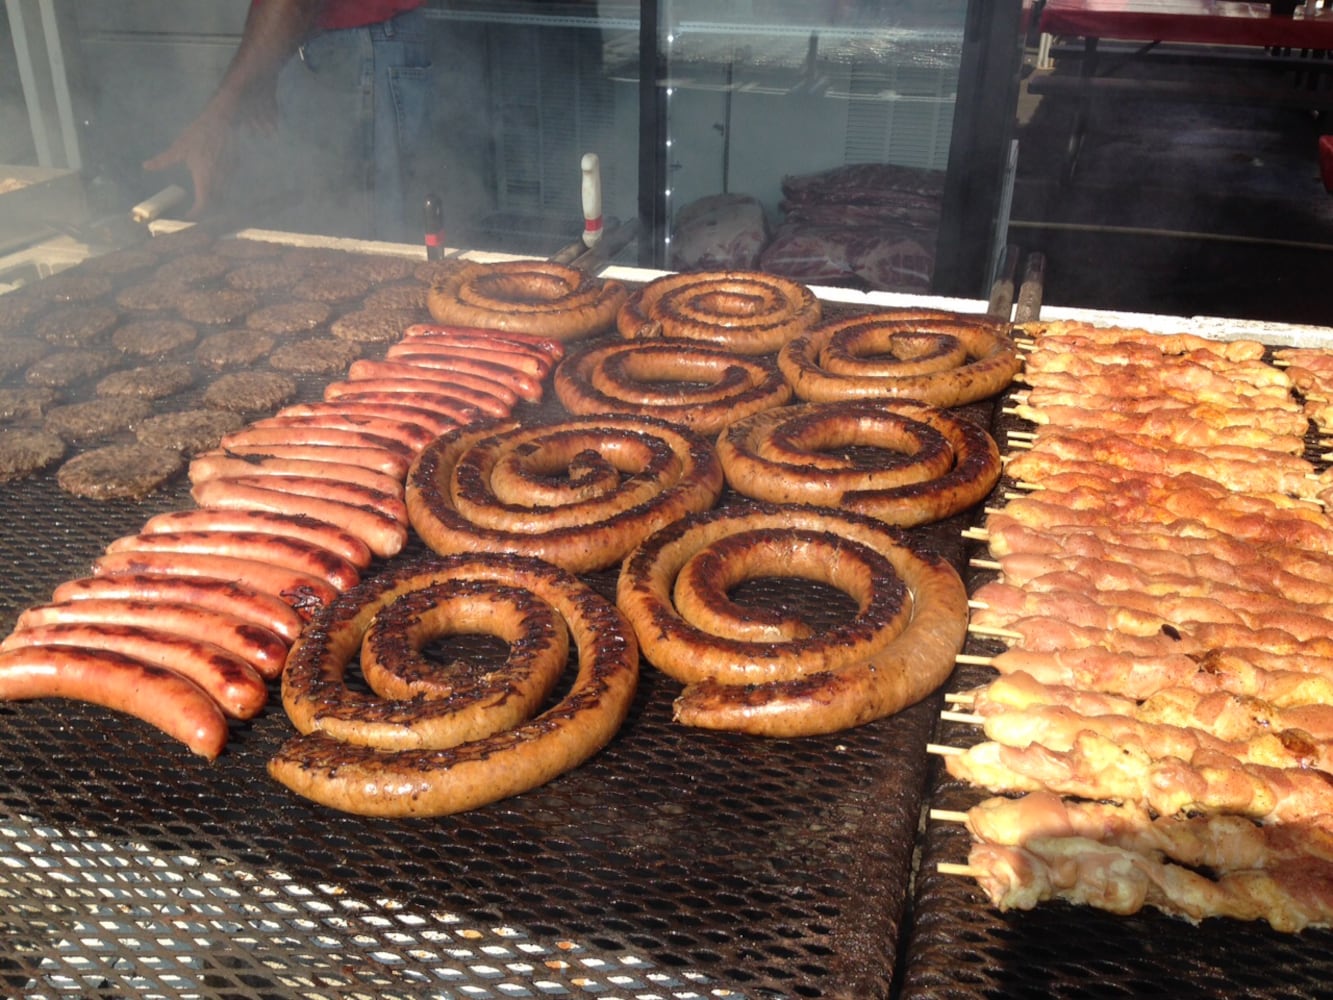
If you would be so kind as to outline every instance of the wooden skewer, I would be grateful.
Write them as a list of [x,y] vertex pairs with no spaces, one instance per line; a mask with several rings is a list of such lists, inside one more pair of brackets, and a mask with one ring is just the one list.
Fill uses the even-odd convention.
[[960,811],[937,809],[931,809],[929,812],[929,818],[946,822],[965,823],[968,817],[968,813]]
[[973,704],[975,700],[975,695],[968,692],[951,692],[944,695],[944,700],[948,703],[952,704],[969,705]]
[[959,722],[971,725],[984,725],[985,720],[983,716],[973,713],[956,712],[947,710],[941,711],[941,719],[945,721]]
[[1022,634],[1015,631],[986,626],[977,625],[969,623],[968,630],[971,634],[982,637],[1017,641],[1023,638]]
[[945,862],[937,863],[937,870],[940,874],[979,878],[979,873],[969,865],[963,864]]
[[1018,438],[1026,440],[1033,440],[1037,435],[1038,432],[1015,428],[1008,431],[1007,436],[1011,438]]
[[930,753],[942,756],[961,755],[967,752],[962,748],[936,744],[927,744],[926,748],[928,753]]
[[975,600],[969,600],[967,602],[969,609],[976,610],[986,610],[990,607],[987,603]]
[[989,666],[993,665],[994,657],[971,654],[960,653],[955,658],[955,662],[962,665],[966,665]]
[[1010,448],[1014,448],[1022,450],[1030,450],[1033,446],[1032,440],[1025,440],[1021,433],[1016,437],[1013,431],[1008,434],[1008,444]]
[[1003,568],[999,561],[976,558],[969,560],[969,565],[973,568],[998,571]]
[[964,540],[987,542],[989,541],[989,534],[984,528],[974,527],[970,527],[963,530],[961,534]]

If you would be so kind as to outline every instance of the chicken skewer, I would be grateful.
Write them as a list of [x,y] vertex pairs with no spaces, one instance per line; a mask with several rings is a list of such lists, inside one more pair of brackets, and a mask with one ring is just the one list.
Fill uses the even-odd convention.
[[1141,805],[1065,800],[1051,792],[1037,791],[1015,798],[992,796],[962,814],[932,812],[932,818],[962,821],[978,843],[1021,848],[1035,840],[1078,837],[1148,855],[1168,858],[1181,864],[1222,873],[1267,868],[1283,862],[1309,857],[1333,864],[1333,832],[1316,825],[1261,825],[1240,816],[1218,815],[1156,817]]
[[1279,706],[1257,697],[1226,692],[1200,692],[1181,687],[1165,687],[1141,701],[1130,698],[1063,685],[1044,684],[1022,671],[1008,674],[972,691],[950,696],[954,704],[971,708],[969,716],[956,712],[945,713],[950,719],[983,724],[988,717],[1045,706],[1065,706],[1083,717],[1121,715],[1146,723],[1193,729],[1225,741],[1247,740],[1296,729],[1319,741],[1333,740],[1333,705],[1315,703],[1301,706]]
[[1155,656],[1118,652],[1093,645],[1081,647],[1061,647],[1047,651],[1011,649],[994,656],[960,655],[958,662],[993,667],[1004,677],[1022,673],[1043,685],[1068,687],[1142,702],[1165,690],[1187,690],[1202,696],[1218,694],[1257,699],[1280,709],[1311,705],[1333,704],[1333,660],[1310,657],[1274,657],[1264,662],[1288,664],[1290,669],[1255,664],[1256,650],[1215,648],[1197,657],[1171,653]]
[[1024,847],[974,844],[966,867],[956,873],[974,876],[993,904],[1002,910],[1030,909],[1042,901],[1060,899],[1120,914],[1136,913],[1146,906],[1195,923],[1214,916],[1248,921],[1265,920],[1278,931],[1293,932],[1333,924],[1333,865],[1302,859],[1277,863],[1271,868],[1230,872],[1213,879],[1193,869],[1085,838],[1071,837],[1034,840]]
[[1264,822],[1315,822],[1333,812],[1333,787],[1324,771],[1242,762],[1227,754],[1200,748],[1187,759],[1176,757],[1155,758],[1135,743],[1121,743],[1094,732],[1080,731],[1067,749],[1057,750],[1037,744],[1017,748],[989,740],[965,749],[932,745],[930,751],[942,754],[949,775],[1003,795],[1041,790],[1080,798],[1137,803],[1161,815],[1233,813]]

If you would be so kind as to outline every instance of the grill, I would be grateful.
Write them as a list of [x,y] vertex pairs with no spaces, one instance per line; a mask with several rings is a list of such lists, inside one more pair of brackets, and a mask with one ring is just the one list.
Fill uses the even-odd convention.
[[[670,721],[676,684],[645,666],[634,709],[617,738],[583,767],[531,792],[459,816],[417,821],[383,821],[338,814],[295,797],[265,775],[264,762],[293,731],[275,700],[256,721],[234,726],[226,754],[210,765],[144,724],[91,706],[55,701],[0,705],[0,993],[31,998],[114,997],[324,998],[731,997],[1078,997],[1152,994],[1299,997],[1328,995],[1330,936],[1322,932],[1293,937],[1221,920],[1198,928],[1149,914],[1123,919],[1061,905],[1007,916],[989,908],[972,882],[935,873],[935,863],[965,858],[967,834],[959,827],[922,820],[925,805],[966,809],[978,795],[945,780],[924,745],[968,739],[963,727],[939,722],[940,695],[881,722],[829,737],[776,741],[686,730]],[[140,502],[99,503],[69,497],[46,475],[4,487],[6,527],[0,534],[0,627],[82,569],[112,538],[135,532],[152,513],[191,506],[184,483]],[[909,534],[965,566],[964,517]],[[782,601],[819,617],[838,613],[820,592],[779,589],[753,599]],[[987,671],[962,667],[951,686],[973,686]],[[614,591],[614,573],[586,578],[606,596]],[[311,378],[300,389],[310,399],[327,380]],[[554,415],[550,401],[527,417]],[[416,544],[400,560],[427,554]]]
[[[460,816],[429,821],[389,822],[342,815],[295,798],[265,775],[265,760],[293,731],[275,697],[260,719],[234,727],[226,754],[210,766],[140,722],[92,706],[55,701],[0,705],[0,753],[7,779],[0,792],[0,891],[5,901],[4,993],[23,996],[424,997],[517,997],[579,994],[647,997],[888,995],[904,913],[928,763],[922,751],[940,704],[923,705],[885,721],[824,739],[768,741],[686,730],[670,721],[675,683],[645,667],[633,713],[615,742],[583,767],[533,792]],[[111,539],[135,532],[153,513],[192,506],[185,483],[138,502],[95,502],[64,495],[49,474],[6,486],[8,526],[0,537],[2,627],[64,580],[78,575]],[[753,599],[784,600],[818,617],[830,614],[826,592],[764,594]],[[606,597],[614,596],[614,572],[586,578]],[[329,378],[303,378],[301,396],[315,398]],[[541,420],[559,412],[553,398],[528,416]],[[399,559],[430,554],[416,542]]]

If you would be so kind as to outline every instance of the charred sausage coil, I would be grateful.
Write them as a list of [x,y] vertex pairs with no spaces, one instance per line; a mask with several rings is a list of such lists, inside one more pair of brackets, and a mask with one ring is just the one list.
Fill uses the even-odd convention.
[[[783,347],[777,362],[798,397],[814,403],[873,398],[911,399],[941,407],[953,407],[993,396],[1007,387],[1022,364],[1005,325],[981,316],[941,316],[938,312],[912,313],[885,311],[821,324]],[[962,358],[955,367],[945,363]]]
[[[617,602],[636,631],[645,659],[686,686],[675,704],[675,717],[682,724],[786,738],[834,732],[890,715],[928,695],[947,678],[966,637],[967,599],[962,581],[945,559],[909,548],[895,530],[869,517],[815,507],[756,504],[725,508],[687,517],[654,534],[627,557],[618,581]],[[842,589],[858,609],[850,620],[814,635],[801,621],[732,604],[724,591],[746,580],[771,576],[800,577]]]
[[712,444],[682,427],[644,417],[582,417],[547,426],[525,427],[509,422],[481,424],[446,434],[422,452],[408,476],[406,498],[411,525],[430,548],[440,554],[468,551],[503,551],[539,557],[578,574],[615,565],[633,546],[655,530],[690,512],[709,508],[719,497],[724,481]]
[[820,319],[821,305],[810,289],[796,281],[750,270],[672,274],[657,278],[631,294],[616,318],[617,329],[625,339],[676,338],[699,341],[747,355],[774,353],[790,340],[806,332]]
[[[583,763],[611,740],[627,715],[637,684],[638,650],[633,633],[618,610],[572,575],[538,560],[509,555],[479,554],[406,565],[356,587],[326,609],[293,649],[283,679],[283,704],[302,734],[286,743],[269,763],[269,774],[293,791],[323,805],[358,814],[391,817],[444,815],[474,808],[532,789]],[[577,654],[577,672],[567,692],[554,705],[515,724],[474,725],[480,713],[471,706],[453,711],[467,723],[461,736],[440,720],[451,713],[421,696],[377,708],[373,700],[348,695],[343,680],[349,662],[364,650],[368,632],[377,658],[415,655],[423,638],[452,628],[475,629],[486,619],[497,632],[516,637],[509,656],[536,688],[527,697],[530,705],[539,702],[551,683],[547,661],[559,660],[564,630]],[[444,620],[420,620],[443,595],[453,593]],[[477,685],[486,700],[505,708],[509,697],[486,685]],[[398,639],[386,638],[381,614],[399,620]],[[401,748],[419,738],[432,742],[437,736],[444,745]],[[386,736],[396,750],[366,744]],[[333,736],[330,729],[363,741],[354,743]],[[414,671],[410,663],[398,667],[410,679]],[[532,653],[513,648],[532,640]]]
[[647,342],[629,341],[598,345],[568,356],[555,371],[555,389],[559,400],[571,413],[585,415],[598,413],[643,414],[683,424],[701,433],[716,433],[733,420],[786,403],[791,395],[790,388],[771,360],[749,357],[689,340],[664,339]]
[[[718,436],[718,452],[729,485],[744,496],[777,503],[806,503],[857,511],[903,528],[942,520],[985,499],[1001,476],[1001,459],[995,441],[982,427],[965,418],[910,401],[853,403],[809,404],[766,411],[733,423]],[[872,449],[873,461],[857,461],[856,449]]]

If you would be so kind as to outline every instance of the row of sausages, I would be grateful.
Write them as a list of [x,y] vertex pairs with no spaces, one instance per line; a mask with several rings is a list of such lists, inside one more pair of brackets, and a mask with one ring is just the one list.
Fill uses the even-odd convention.
[[[840,319],[825,318],[822,304],[809,287],[789,279],[753,271],[709,271],[664,275],[632,291],[620,282],[595,279],[574,268],[548,262],[516,261],[459,266],[434,283],[428,294],[428,307],[437,321],[540,334],[566,343],[613,328],[627,341],[670,339],[671,349],[638,357],[607,348],[612,356],[597,358],[598,367],[607,373],[600,382],[581,371],[568,372],[562,400],[574,413],[633,412],[634,399],[621,392],[634,373],[616,366],[635,365],[642,373],[671,371],[675,379],[695,373],[716,389],[724,370],[735,391],[681,401],[675,417],[696,420],[683,406],[691,402],[705,407],[714,421],[728,412],[724,394],[749,407],[785,391],[810,402],[897,398],[950,408],[992,396],[1008,385],[1021,363],[1004,322],[933,309],[883,311]],[[774,357],[781,375],[762,371],[762,367],[736,358]]]
[[94,563],[92,575],[60,584],[48,603],[25,610],[0,648],[0,699],[68,696],[139,716],[209,759],[221,753],[228,736],[228,718],[252,718],[267,701],[268,682],[280,676],[290,647],[311,615],[357,584],[372,560],[397,555],[409,535],[403,483],[416,454],[439,434],[485,416],[506,416],[520,399],[534,399],[563,348],[546,340],[422,324],[409,330],[385,362],[355,362],[346,379],[329,386],[320,402],[290,406],[225,437],[217,450],[199,455],[190,463],[191,494],[198,507],[154,516],[135,534],[114,540]]

